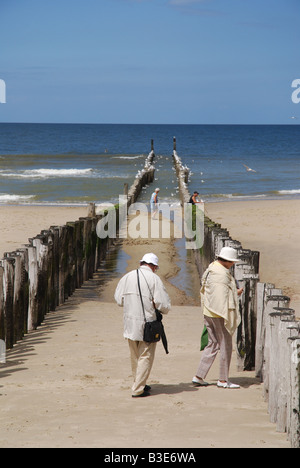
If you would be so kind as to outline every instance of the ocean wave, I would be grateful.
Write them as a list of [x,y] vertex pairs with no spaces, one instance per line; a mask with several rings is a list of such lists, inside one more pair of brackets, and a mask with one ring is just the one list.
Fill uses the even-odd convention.
[[24,196],[26,195],[21,195],[11,194],[13,195],[7,194],[0,194],[0,203],[19,202],[25,202],[31,200],[36,197],[34,195],[30,195]]
[[221,194],[223,193],[216,194],[212,194],[200,195],[206,201],[212,201],[239,200],[243,200],[272,199],[276,198],[278,199],[282,197],[291,197],[293,196],[298,198],[300,194],[300,189],[294,189],[290,190],[270,191],[269,192],[258,194],[242,194],[238,193],[232,194]]
[[74,169],[76,168],[68,169],[49,169],[41,168],[43,169],[38,169],[26,170],[23,172],[23,176],[28,177],[38,177],[42,178],[53,177],[74,177],[90,175],[93,171],[93,169],[92,168],[82,169]]
[[224,194],[220,193],[222,194],[215,194],[203,195],[203,198],[222,198],[233,199],[252,198],[262,198],[268,196],[265,194],[258,194],[254,195],[250,194],[244,195],[246,194]]
[[111,158],[114,159],[129,160],[142,159],[140,158],[145,158],[145,156],[143,155],[140,155],[136,156],[116,156]]
[[130,174],[118,174],[107,172],[102,172],[95,170],[91,168],[81,169],[57,169],[51,168],[49,169],[43,168],[39,169],[22,170],[14,172],[10,170],[0,170],[0,178],[21,179],[39,179],[62,178],[83,178],[116,179],[127,179],[131,177]]
[[255,198],[263,198],[267,196],[266,194],[255,194],[257,195],[250,194],[244,195],[246,194],[227,194],[229,195],[225,195],[225,197],[230,198],[250,198],[248,197]]
[[7,170],[0,170],[0,176],[8,178],[35,178],[68,177],[75,177],[90,176],[94,170],[92,168],[82,169],[50,169],[42,168],[40,169],[34,169],[26,170],[15,172],[11,172]]
[[276,193],[283,195],[287,195],[300,194],[300,189],[295,189],[291,190],[281,190]]
[[43,174],[48,175],[72,175],[70,176],[77,175],[86,174],[92,172],[93,170],[92,168],[80,169],[70,168],[72,169],[39,169],[31,170],[27,171],[30,172],[43,175]]

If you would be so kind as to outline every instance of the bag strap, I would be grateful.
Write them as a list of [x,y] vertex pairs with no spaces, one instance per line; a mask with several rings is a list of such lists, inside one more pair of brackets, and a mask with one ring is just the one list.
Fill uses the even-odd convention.
[[152,302],[154,302],[154,298],[149,286],[149,285],[147,281],[145,276],[142,271],[140,271],[144,278],[149,290],[150,294],[152,298]]
[[205,277],[205,278],[201,283],[200,293],[201,292],[202,292],[203,289],[203,292],[206,286],[207,280],[210,273],[210,271],[208,271],[208,272]]
[[[162,333],[161,335],[162,339],[163,345],[165,349],[166,354],[169,354],[168,347],[167,339],[165,333],[164,328],[162,323],[161,323]],[[141,300],[145,322],[147,322],[145,314],[141,291],[140,287],[139,274],[139,269],[137,269],[137,277],[139,292]],[[161,322],[162,317],[161,313],[156,310],[156,312],[157,320]],[[143,276],[148,286],[151,296],[153,297],[149,286],[144,275]]]
[[153,295],[150,288],[146,278],[142,271],[138,270],[139,271],[140,271],[144,278],[149,290],[150,294],[152,298],[152,302],[155,308],[155,310],[156,316],[158,321],[162,321],[162,315],[160,311],[156,309]]
[[139,271],[137,268],[137,278],[139,293],[142,305],[143,313],[145,321],[146,322],[147,322],[144,308],[144,305],[142,297],[140,285],[139,275]]

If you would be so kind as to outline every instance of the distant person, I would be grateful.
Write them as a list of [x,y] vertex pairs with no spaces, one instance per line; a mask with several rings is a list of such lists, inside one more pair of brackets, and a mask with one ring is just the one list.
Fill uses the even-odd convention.
[[[156,343],[148,343],[143,341],[145,321],[137,279],[137,270],[133,270],[121,279],[115,291],[115,299],[118,305],[124,307],[124,336],[128,341],[131,358],[131,363],[134,382],[132,388],[132,397],[142,397],[149,396],[151,388],[146,384],[151,371],[155,355]],[[163,314],[167,314],[171,306],[170,299],[160,278],[155,273],[158,268],[158,257],[152,253],[147,253],[140,262],[139,275],[141,292],[144,306],[144,310],[147,321],[156,321],[156,308]]]
[[195,190],[193,194],[190,198],[189,203],[192,203],[190,204],[194,205],[198,203],[203,203],[203,200],[199,201],[198,198],[199,193],[196,191]]
[[155,215],[157,214],[158,210],[158,196],[160,189],[158,188],[157,187],[153,193],[152,193],[150,202],[152,217],[152,219],[155,219]]
[[229,381],[229,371],[232,354],[232,337],[237,328],[240,323],[240,319],[238,295],[242,293],[243,289],[238,289],[235,281],[229,270],[238,261],[236,249],[228,247],[224,247],[219,254],[217,260],[210,264],[208,268],[204,273],[202,278],[201,297],[201,305],[204,316],[204,323],[208,332],[208,344],[204,349],[197,372],[192,381],[197,386],[207,386],[208,384],[204,380],[210,369],[219,350],[220,352],[220,362],[219,379],[217,383],[217,387],[232,389],[239,388],[239,385],[234,384]]

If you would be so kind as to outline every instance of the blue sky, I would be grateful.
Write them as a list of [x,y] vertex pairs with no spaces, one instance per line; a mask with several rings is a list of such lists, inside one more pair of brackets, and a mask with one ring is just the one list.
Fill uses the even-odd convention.
[[241,124],[279,124],[300,123],[300,105],[292,102],[292,81],[300,77],[300,24],[300,0],[25,0],[0,0],[0,78],[6,83],[6,104],[0,104],[0,122],[124,123]]

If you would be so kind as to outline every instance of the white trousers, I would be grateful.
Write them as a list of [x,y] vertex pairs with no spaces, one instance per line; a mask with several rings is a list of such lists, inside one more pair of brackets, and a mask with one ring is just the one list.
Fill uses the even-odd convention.
[[130,348],[131,362],[132,371],[134,382],[132,388],[132,395],[136,396],[142,394],[148,378],[152,369],[153,364],[155,355],[156,345],[158,343],[147,343],[143,341],[133,341],[128,338],[129,350]]

